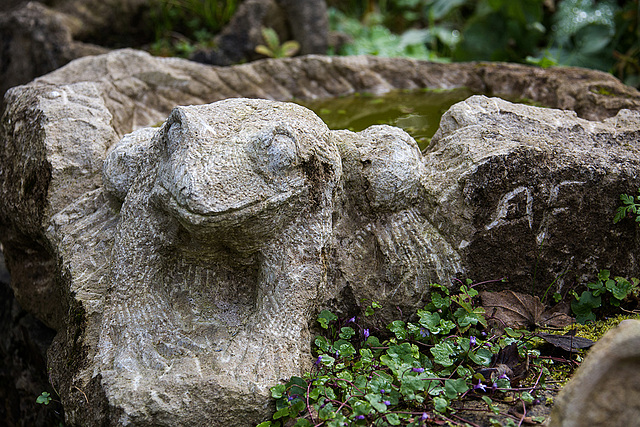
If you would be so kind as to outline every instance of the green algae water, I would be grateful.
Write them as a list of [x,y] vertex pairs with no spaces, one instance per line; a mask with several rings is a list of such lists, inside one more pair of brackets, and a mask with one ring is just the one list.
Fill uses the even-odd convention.
[[331,129],[347,129],[358,132],[374,124],[386,124],[400,127],[415,138],[421,149],[425,149],[438,128],[441,116],[448,110],[451,105],[464,100],[477,93],[465,88],[448,90],[423,89],[419,90],[394,90],[380,96],[360,93],[342,97],[307,101],[294,101],[312,110],[321,117]]

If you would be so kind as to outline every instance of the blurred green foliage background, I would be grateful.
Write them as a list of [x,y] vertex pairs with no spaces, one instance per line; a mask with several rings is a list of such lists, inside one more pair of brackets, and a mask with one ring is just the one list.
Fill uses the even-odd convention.
[[[386,56],[401,56],[438,61],[504,61],[535,64],[541,66],[568,65],[609,71],[628,85],[640,87],[640,0],[356,0],[327,0],[331,30],[345,34],[347,42],[331,48],[329,54],[340,55],[364,54]],[[154,50],[186,56],[198,45],[204,45],[229,21],[240,0],[154,0],[152,13],[156,40]]]

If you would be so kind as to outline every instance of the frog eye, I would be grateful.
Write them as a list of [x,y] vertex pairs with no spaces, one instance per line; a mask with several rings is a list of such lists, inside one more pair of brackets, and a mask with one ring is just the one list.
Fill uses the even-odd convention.
[[288,128],[279,125],[266,132],[263,132],[257,135],[255,141],[255,154],[257,162],[263,170],[270,172],[275,172],[280,170],[287,169],[297,164],[297,147],[296,140]]

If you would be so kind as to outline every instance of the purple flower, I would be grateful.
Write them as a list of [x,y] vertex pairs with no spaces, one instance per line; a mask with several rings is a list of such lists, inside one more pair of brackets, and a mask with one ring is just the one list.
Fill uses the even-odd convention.
[[365,416],[363,415],[359,415],[355,417],[358,420],[364,420],[365,418]]
[[386,400],[382,402],[387,406],[391,405],[391,402],[389,400]]
[[485,337],[487,336],[487,333],[484,331],[482,331],[481,334],[484,338]]
[[380,391],[381,394],[384,394],[385,392],[384,388],[383,390],[382,388]]
[[475,336],[471,336],[470,339],[470,344],[472,347],[476,346],[477,343],[476,338]]
[[498,389],[498,386],[496,382],[495,381],[492,385],[492,390],[495,391]]
[[425,412],[424,411],[421,417],[422,420],[425,421],[429,419],[429,415]]
[[356,320],[355,316],[351,318],[347,321],[347,325],[349,323],[351,323],[355,322],[355,318]]
[[315,365],[318,366],[321,362],[322,358],[322,354],[321,356],[320,354],[315,362]]
[[412,368],[412,370],[413,372],[422,373],[424,372],[424,368],[420,367],[416,368]]
[[368,339],[370,335],[369,329],[364,329],[363,334],[365,339]]
[[510,381],[510,378],[505,374],[507,373],[504,373],[500,375],[499,378],[501,379],[505,379],[509,381]]
[[429,336],[429,331],[424,328],[421,328],[419,332],[422,337],[426,337]]
[[479,389],[483,391],[484,392],[486,392],[486,386],[484,384],[483,385],[479,379],[477,385],[473,385],[473,389],[475,390]]

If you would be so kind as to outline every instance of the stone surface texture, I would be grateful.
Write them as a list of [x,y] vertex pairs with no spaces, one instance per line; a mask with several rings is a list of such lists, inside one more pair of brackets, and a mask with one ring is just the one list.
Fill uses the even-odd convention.
[[[463,257],[466,274],[477,279],[509,277],[511,290],[541,295],[552,282],[562,289],[576,282],[585,283],[592,279],[598,268],[610,268],[622,276],[635,277],[639,267],[636,255],[640,249],[640,232],[631,220],[614,226],[612,220],[620,193],[637,191],[640,162],[640,111],[622,110],[614,117],[598,122],[581,119],[573,112],[511,104],[498,98],[472,97],[453,106],[442,117],[439,128],[425,152],[430,191],[428,217]],[[495,284],[497,290],[504,284]]]
[[[48,352],[51,381],[60,394],[68,425],[88,425],[98,420],[105,425],[224,425],[255,424],[271,412],[268,387],[304,369],[310,362],[310,324],[322,307],[353,316],[366,305],[362,298],[382,301],[385,319],[410,316],[427,301],[430,282],[450,283],[458,275],[480,280],[511,276],[510,288],[541,294],[553,280],[561,287],[608,267],[618,275],[635,274],[640,235],[633,221],[611,224],[619,194],[640,188],[640,94],[605,74],[579,69],[542,69],[506,64],[435,64],[405,59],[304,57],[221,68],[125,50],[82,59],[7,93],[0,128],[0,233],[14,293],[23,307],[58,332]],[[452,107],[442,118],[441,127],[423,154],[408,134],[390,126],[374,126],[358,133],[328,129],[315,114],[286,100],[413,88],[451,88],[460,86],[532,100],[576,112],[511,104],[500,99],[475,96]]]
[[557,397],[552,412],[549,427],[612,426],[640,426],[640,320],[625,320],[604,335],[591,350],[572,378]]

